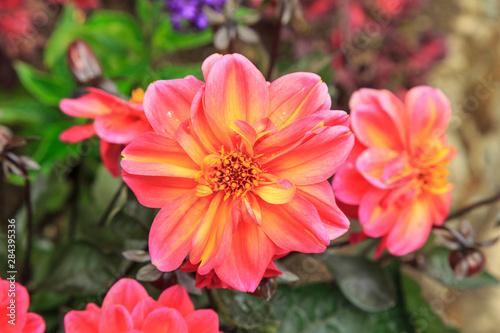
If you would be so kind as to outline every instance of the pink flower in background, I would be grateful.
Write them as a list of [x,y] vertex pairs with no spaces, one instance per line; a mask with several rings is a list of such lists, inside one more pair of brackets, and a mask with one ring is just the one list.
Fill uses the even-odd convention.
[[89,138],[97,134],[101,140],[100,145],[101,158],[105,166],[115,178],[120,174],[119,162],[121,151],[124,145],[128,144],[136,137],[144,133],[152,130],[146,117],[142,105],[142,101],[144,94],[141,89],[135,90],[132,95],[130,103],[115,96],[98,89],[92,88],[87,88],[88,94],[75,99],[63,99],[60,103],[60,107],[63,112],[71,116],[91,119],[95,119],[92,123],[74,126],[61,133],[60,138],[61,142],[76,143]]
[[317,75],[310,73],[295,73],[284,76],[269,84],[253,64],[240,54],[225,55],[213,55],[205,60],[202,67],[206,83],[193,79],[157,81],[149,86],[144,99],[145,113],[156,133],[147,133],[137,138],[124,149],[122,163],[124,181],[129,185],[143,205],[162,209],[155,219],[150,232],[149,246],[152,262],[160,271],[172,271],[180,266],[188,254],[190,263],[198,266],[198,274],[206,275],[213,271],[227,286],[244,291],[255,291],[275,254],[291,251],[314,253],[323,252],[331,240],[348,230],[349,222],[336,205],[331,186],[327,182],[345,160],[353,145],[354,137],[348,126],[350,120],[344,111],[330,111],[331,102],[327,86]]
[[[5,333],[43,333],[45,330],[45,323],[43,319],[40,315],[33,313],[28,313],[30,301],[28,292],[25,287],[17,283],[13,284],[9,281],[0,278],[0,332]],[[11,312],[12,304],[14,304],[15,310],[13,316],[11,316]],[[13,320],[16,325],[13,325],[8,322]],[[13,299],[16,303],[11,303]]]
[[108,292],[103,301],[102,308],[92,303],[88,304],[83,311],[72,310],[64,317],[65,333],[110,333],[114,332],[147,333],[173,332],[178,333],[214,333],[219,332],[219,324],[218,315],[212,310],[195,310],[186,290],[182,287],[177,285],[170,287],[162,293],[157,301],[150,297],[142,285],[135,280],[124,278],[114,284]]
[[377,256],[387,247],[390,253],[397,255],[404,255],[420,248],[426,241],[433,225],[442,225],[450,209],[452,185],[447,182],[447,166],[455,154],[455,148],[446,144],[446,131],[451,115],[450,103],[440,90],[422,86],[409,90],[403,102],[387,90],[361,89],[354,93],[350,101],[351,114],[352,120],[351,125],[357,141],[345,165],[339,170],[334,179],[333,186],[337,199],[345,204],[358,206],[358,215],[365,234],[371,237],[382,237],[381,244],[377,252]]

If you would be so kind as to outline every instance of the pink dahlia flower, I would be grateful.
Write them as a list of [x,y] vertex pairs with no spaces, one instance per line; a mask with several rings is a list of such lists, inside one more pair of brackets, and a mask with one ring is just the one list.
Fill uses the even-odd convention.
[[440,90],[421,86],[409,90],[403,102],[387,90],[361,89],[354,93],[350,101],[351,114],[352,120],[351,125],[357,139],[355,146],[345,165],[341,168],[334,178],[333,187],[338,200],[344,204],[358,206],[358,215],[364,233],[371,237],[383,237],[377,255],[386,248],[394,255],[404,255],[420,248],[426,241],[433,225],[439,225],[443,223],[450,209],[452,185],[447,182],[447,166],[455,154],[455,148],[446,144],[446,131],[451,115],[450,103]]
[[152,129],[144,113],[142,102],[144,94],[141,89],[135,90],[129,102],[101,90],[93,88],[88,88],[88,94],[75,99],[63,99],[60,103],[60,109],[65,113],[71,116],[91,119],[95,119],[92,123],[74,126],[61,133],[60,138],[61,142],[76,143],[89,138],[97,134],[101,140],[100,145],[101,158],[105,166],[115,178],[120,174],[119,162],[121,151],[124,145],[128,144],[136,137]]
[[160,333],[164,332],[187,333],[219,333],[219,324],[218,315],[212,310],[195,310],[186,290],[178,285],[170,287],[162,293],[157,301],[150,297],[142,285],[135,280],[124,278],[113,285],[105,297],[101,308],[90,302],[83,311],[72,310],[64,317],[65,333],[72,333]]
[[316,74],[296,73],[284,76],[269,84],[253,64],[240,54],[229,55],[211,55],[202,65],[206,83],[192,79],[158,81],[150,85],[145,94],[144,103],[145,113],[156,133],[147,133],[133,140],[123,151],[123,178],[144,206],[163,208],[155,219],[150,232],[149,245],[152,262],[162,271],[177,270],[188,254],[190,263],[198,265],[198,274],[205,275],[213,270],[224,283],[235,289],[254,292],[275,254],[290,251],[316,253],[324,251],[331,240],[348,230],[349,222],[336,205],[332,189],[327,180],[335,173],[345,160],[354,143],[354,137],[349,128],[349,118],[344,111],[330,111],[331,101],[327,87]]
[[43,333],[45,330],[45,323],[43,319],[40,315],[33,313],[28,313],[30,301],[28,292],[25,287],[17,283],[12,283],[7,280],[0,279],[0,332],[5,333]]

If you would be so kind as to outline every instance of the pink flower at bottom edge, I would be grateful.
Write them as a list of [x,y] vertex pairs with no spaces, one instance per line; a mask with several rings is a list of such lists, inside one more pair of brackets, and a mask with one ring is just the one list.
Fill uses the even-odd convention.
[[177,285],[166,289],[156,301],[150,297],[142,285],[133,279],[123,278],[112,286],[105,297],[101,308],[94,304],[89,303],[84,311],[71,310],[64,318],[65,333],[117,333],[121,332],[148,333],[164,332],[187,333],[214,333],[219,332],[219,324],[218,315],[212,310],[195,310],[185,288]]
[[17,283],[12,284],[9,280],[0,279],[0,332],[5,333],[43,333],[45,330],[45,323],[42,317],[35,313],[28,313],[30,301],[28,292],[25,287]]

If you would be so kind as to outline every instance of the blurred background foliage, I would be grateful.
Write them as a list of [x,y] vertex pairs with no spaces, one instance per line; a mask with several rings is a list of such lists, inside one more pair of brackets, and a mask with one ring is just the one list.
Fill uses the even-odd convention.
[[[264,279],[255,295],[225,290],[200,291],[194,288],[193,277],[185,273],[160,273],[151,268],[146,254],[148,230],[157,211],[142,207],[120,179],[113,178],[100,162],[97,137],[75,145],[60,142],[58,137],[65,128],[85,122],[64,115],[58,108],[60,99],[81,96],[86,85],[76,81],[67,60],[69,44],[78,39],[85,41],[95,53],[102,68],[101,86],[127,99],[135,88],[145,88],[154,80],[180,78],[190,74],[202,79],[201,62],[213,52],[239,52],[250,58],[270,80],[293,71],[317,72],[329,86],[336,108],[347,110],[349,96],[360,87],[387,88],[402,96],[411,86],[432,82],[429,74],[456,46],[447,34],[452,28],[431,14],[437,7],[425,1],[403,1],[396,14],[384,10],[385,1],[290,0],[286,1],[228,1],[222,12],[206,9],[208,29],[200,30],[184,21],[181,28],[174,26],[164,1],[101,0],[98,8],[79,8],[79,1],[67,1],[63,4],[36,0],[26,0],[19,12],[7,5],[0,5],[1,55],[0,124],[9,127],[17,137],[39,137],[20,148],[19,153],[31,157],[40,168],[29,172],[33,218],[32,241],[27,238],[27,210],[23,200],[25,180],[22,174],[0,175],[0,216],[2,221],[15,217],[18,229],[17,252],[19,270],[28,271],[23,265],[28,243],[32,245],[31,273],[22,275],[31,295],[31,311],[42,314],[47,324],[47,332],[61,332],[63,315],[71,309],[82,309],[89,302],[100,303],[109,287],[122,276],[137,276],[154,296],[174,282],[188,287],[197,307],[213,307],[219,313],[223,330],[230,332],[455,332],[460,323],[444,316],[441,307],[454,302],[464,291],[498,284],[498,280],[486,270],[473,277],[457,279],[448,262],[450,252],[432,237],[423,249],[407,258],[384,256],[376,263],[372,258],[374,243],[368,240],[347,248],[332,248],[320,255],[292,254],[278,262],[284,274],[276,279]],[[422,296],[421,283],[430,277],[444,288],[444,293]],[[6,263],[5,224],[1,222],[0,268]],[[6,19],[23,15],[16,30]],[[459,5],[448,4],[448,11],[457,11]],[[353,229],[360,229],[353,220]]]

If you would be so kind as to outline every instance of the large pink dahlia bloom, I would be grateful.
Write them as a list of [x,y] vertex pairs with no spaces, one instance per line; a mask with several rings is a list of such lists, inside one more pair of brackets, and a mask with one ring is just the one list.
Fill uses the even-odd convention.
[[199,274],[205,275],[212,271],[228,286],[243,291],[255,291],[273,257],[289,251],[316,253],[324,251],[329,242],[347,230],[349,222],[336,205],[331,186],[327,181],[345,161],[354,143],[354,137],[349,128],[349,118],[344,111],[330,111],[331,101],[327,87],[316,74],[296,73],[284,76],[269,84],[253,64],[240,54],[229,55],[213,55],[206,59],[202,67],[206,83],[190,78],[155,82],[147,89],[144,100],[145,113],[156,133],[147,133],[133,140],[124,150],[122,164],[124,179],[144,206],[163,208],[156,218],[150,231],[149,246],[152,262],[163,272],[177,269],[189,253],[189,261],[198,267]]

